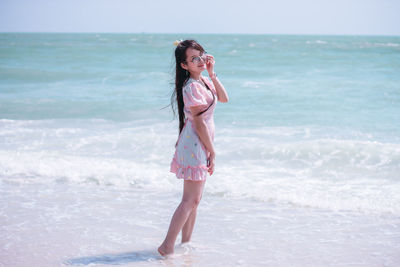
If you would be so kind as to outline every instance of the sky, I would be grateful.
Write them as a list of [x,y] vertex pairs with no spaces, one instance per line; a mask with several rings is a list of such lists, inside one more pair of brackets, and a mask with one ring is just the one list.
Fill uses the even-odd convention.
[[311,34],[334,35],[400,35],[400,0],[263,0],[212,0],[194,1],[180,0],[29,0],[0,0],[0,32],[81,32],[146,33],[216,33],[261,34]]

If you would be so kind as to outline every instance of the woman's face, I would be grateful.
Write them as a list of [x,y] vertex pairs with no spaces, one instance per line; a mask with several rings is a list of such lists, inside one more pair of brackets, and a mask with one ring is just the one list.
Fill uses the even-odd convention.
[[206,69],[206,61],[205,63],[206,57],[207,56],[198,50],[192,48],[188,48],[186,51],[186,63],[181,63],[182,68],[187,70],[191,73],[194,74],[198,74],[200,73]]

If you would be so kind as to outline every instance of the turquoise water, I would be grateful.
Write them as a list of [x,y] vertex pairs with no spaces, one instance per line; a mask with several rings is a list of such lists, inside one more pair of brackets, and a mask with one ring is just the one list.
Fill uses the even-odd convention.
[[216,120],[224,124],[236,123],[251,126],[280,126],[307,125],[344,128],[388,135],[394,138],[400,134],[400,37],[247,35],[197,35],[191,36],[136,34],[0,34],[1,57],[0,84],[1,100],[0,113],[2,118],[23,120],[27,119],[96,118],[127,121],[141,118],[146,119],[161,107],[167,105],[173,79],[173,40],[190,36],[201,42],[208,52],[214,54],[217,60],[216,69],[220,78],[228,89],[231,97],[231,104],[220,108]]
[[[0,157],[0,176],[7,180],[42,180],[78,182],[95,181],[100,184],[155,187],[163,191],[175,178],[168,171],[177,134],[177,124],[168,105],[172,90],[174,63],[174,40],[192,38],[197,39],[216,60],[215,70],[229,93],[230,102],[226,104],[218,103],[215,114],[216,130],[217,166],[215,177],[210,183],[210,193],[225,197],[253,197],[261,201],[289,202],[302,205],[336,209],[348,209],[399,214],[400,174],[400,37],[277,35],[202,35],[126,34],[25,34],[1,33],[0,38]],[[259,186],[255,188],[245,183],[249,176]],[[234,179],[235,186],[223,183]],[[95,167],[88,170],[81,165]]]

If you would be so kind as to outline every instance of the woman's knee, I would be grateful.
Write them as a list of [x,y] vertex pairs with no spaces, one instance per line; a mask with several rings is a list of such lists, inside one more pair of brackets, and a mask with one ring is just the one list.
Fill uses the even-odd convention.
[[187,181],[186,179],[184,186],[184,191],[182,201],[182,203],[183,201],[185,206],[189,206],[191,210],[192,209],[198,206],[202,197],[202,192],[204,184],[204,182]]
[[201,195],[200,197],[191,198],[187,199],[183,199],[182,202],[182,203],[186,208],[191,209],[197,208],[198,204],[199,205],[201,199]]

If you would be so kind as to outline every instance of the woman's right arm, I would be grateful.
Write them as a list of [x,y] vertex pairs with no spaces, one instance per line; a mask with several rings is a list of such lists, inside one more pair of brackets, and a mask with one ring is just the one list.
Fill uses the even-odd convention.
[[[193,116],[193,120],[196,132],[198,135],[201,141],[209,153],[208,158],[208,164],[210,175],[212,174],[214,170],[214,166],[215,152],[213,144],[210,137],[207,125],[203,117],[203,115],[198,115],[200,116]],[[192,114],[197,114],[203,110],[205,106],[194,106],[189,108]]]

